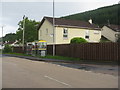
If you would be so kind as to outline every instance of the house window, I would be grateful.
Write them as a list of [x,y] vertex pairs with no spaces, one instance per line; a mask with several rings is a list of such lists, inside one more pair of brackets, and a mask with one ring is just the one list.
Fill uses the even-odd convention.
[[87,39],[89,39],[89,36],[87,35],[84,37]]
[[99,34],[99,31],[94,31],[94,34]]
[[85,39],[89,40],[89,30],[86,30],[85,33]]
[[120,34],[116,33],[118,34],[115,34],[115,37],[118,38],[120,37]]
[[46,28],[46,35],[48,35],[48,28]]
[[65,28],[63,30],[63,38],[68,38],[68,30],[69,29]]

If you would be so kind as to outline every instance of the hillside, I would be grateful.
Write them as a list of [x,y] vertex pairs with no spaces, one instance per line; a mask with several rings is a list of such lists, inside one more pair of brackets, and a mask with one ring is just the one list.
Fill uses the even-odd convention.
[[88,21],[90,18],[93,20],[93,23],[98,24],[100,26],[102,26],[108,23],[109,21],[111,25],[112,24],[119,24],[120,26],[120,23],[117,22],[120,21],[120,17],[117,16],[120,16],[120,4],[115,4],[115,5],[104,7],[89,11],[83,12],[84,13],[79,13],[67,16],[61,17],[62,18],[76,20]]

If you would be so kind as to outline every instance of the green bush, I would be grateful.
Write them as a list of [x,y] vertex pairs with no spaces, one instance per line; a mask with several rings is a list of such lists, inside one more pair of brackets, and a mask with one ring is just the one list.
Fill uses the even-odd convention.
[[12,47],[8,45],[5,45],[4,49],[3,50],[4,53],[8,53],[12,52]]
[[117,41],[119,44],[120,42],[120,36]]
[[87,40],[83,39],[85,38],[78,37],[74,37],[76,38],[71,39],[70,43],[87,43]]

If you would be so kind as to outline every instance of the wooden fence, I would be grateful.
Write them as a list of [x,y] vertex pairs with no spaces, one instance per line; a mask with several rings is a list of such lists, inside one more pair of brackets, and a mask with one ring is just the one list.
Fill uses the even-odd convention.
[[19,46],[21,47],[13,47],[12,51],[13,49],[13,52],[18,53],[25,53],[26,51],[26,47],[24,47],[24,51],[23,52],[23,47]]
[[[82,44],[69,44],[55,45],[56,49],[55,50],[55,55],[61,56],[72,57],[79,58],[85,60],[98,60],[107,61],[105,60],[114,61],[118,61],[120,58],[120,43],[84,43]],[[53,55],[52,54],[52,45],[48,45],[47,48],[47,54]]]

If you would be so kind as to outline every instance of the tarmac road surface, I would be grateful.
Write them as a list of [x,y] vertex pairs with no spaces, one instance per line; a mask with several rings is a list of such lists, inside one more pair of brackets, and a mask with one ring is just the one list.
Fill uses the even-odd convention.
[[68,67],[66,67],[55,64],[45,62],[37,61],[33,61],[25,59],[13,57],[3,57],[2,62],[2,88],[118,88],[118,76],[110,75],[108,74],[96,73],[89,71],[82,70]]

